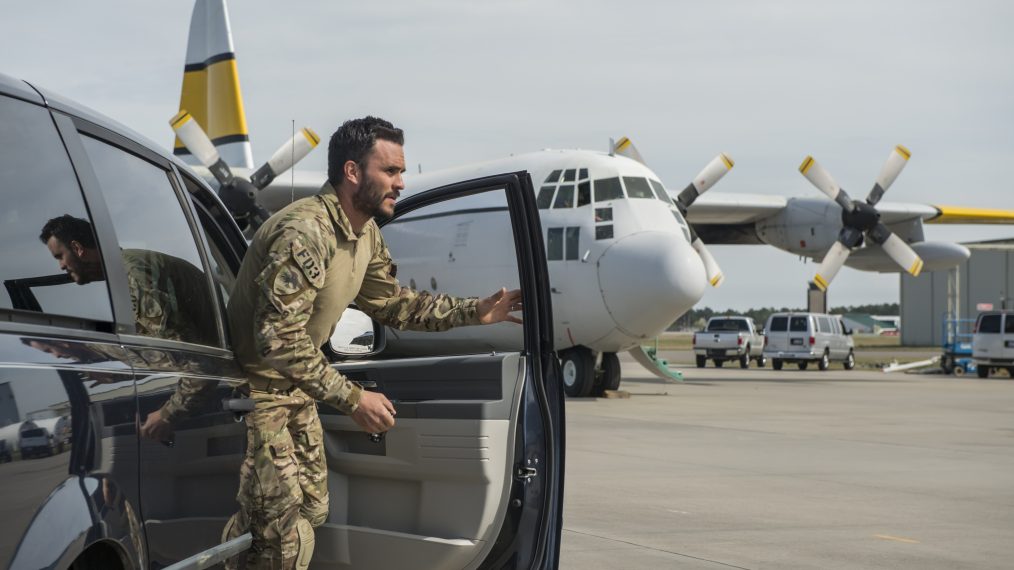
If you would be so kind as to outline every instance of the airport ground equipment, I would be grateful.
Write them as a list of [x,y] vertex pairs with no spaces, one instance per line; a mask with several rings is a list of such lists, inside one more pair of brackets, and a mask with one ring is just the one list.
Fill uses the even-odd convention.
[[972,331],[976,319],[965,319],[951,318],[946,315],[943,321],[943,333],[942,354],[940,360],[940,367],[947,374],[953,374],[957,376],[961,376],[969,372],[976,372],[976,364],[972,357],[972,342],[973,336]]
[[694,333],[693,344],[697,368],[704,368],[708,359],[712,360],[716,367],[722,367],[726,361],[738,361],[740,368],[748,368],[750,360],[754,360],[758,367],[764,367],[766,363],[764,352],[764,335],[762,330],[758,330],[752,318],[743,316],[716,316],[709,319],[704,330]]

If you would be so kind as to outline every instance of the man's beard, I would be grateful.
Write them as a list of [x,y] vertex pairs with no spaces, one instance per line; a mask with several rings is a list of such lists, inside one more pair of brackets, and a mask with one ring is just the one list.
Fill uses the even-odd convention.
[[364,174],[364,178],[359,187],[352,196],[353,205],[361,212],[365,213],[379,221],[383,221],[387,219],[391,216],[381,208],[385,199],[389,194],[384,192],[379,188],[379,184],[375,180]]
[[97,281],[104,280],[105,276],[102,267],[100,263],[87,261],[73,252],[70,253],[72,262],[68,263],[67,273],[76,284],[81,285],[85,285]]

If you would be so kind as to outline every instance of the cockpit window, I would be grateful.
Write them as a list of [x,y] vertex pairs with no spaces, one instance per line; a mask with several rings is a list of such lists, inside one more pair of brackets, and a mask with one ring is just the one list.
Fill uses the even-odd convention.
[[549,186],[545,186],[541,188],[537,197],[537,205],[539,209],[545,209],[549,208],[552,202],[555,187]]
[[558,181],[560,177],[562,170],[553,170],[546,179],[544,183],[554,183]]
[[669,203],[673,204],[672,198],[669,196],[661,182],[657,181],[658,180],[649,179],[652,188],[655,192],[656,197],[661,200]]
[[[586,180],[579,183],[577,190],[577,206],[579,207],[591,203],[591,183]],[[586,172],[586,168],[581,170]]]
[[581,168],[579,171],[579,180],[584,180],[588,178],[589,177],[588,170],[587,168]]
[[574,185],[561,185],[555,199],[553,206],[554,209],[561,208],[572,208],[574,205]]
[[616,199],[624,198],[623,190],[618,177],[612,178],[600,179],[594,181],[594,198],[595,202],[601,202]]
[[571,182],[575,181],[576,169],[569,169],[564,171],[563,180],[565,182]]
[[646,178],[634,177],[624,177],[623,180],[627,193],[630,198],[643,198],[654,199],[655,197]]

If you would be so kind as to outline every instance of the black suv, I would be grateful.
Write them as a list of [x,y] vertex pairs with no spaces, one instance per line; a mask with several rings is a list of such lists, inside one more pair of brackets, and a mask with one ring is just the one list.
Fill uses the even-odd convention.
[[[181,161],[116,123],[24,82],[0,74],[0,281],[0,430],[15,432],[32,420],[54,434],[53,456],[26,462],[16,453],[0,467],[0,568],[204,568],[213,561],[224,522],[235,510],[239,466],[246,445],[240,405],[244,378],[233,357],[223,311],[247,242],[213,191]],[[519,275],[525,306],[523,332],[512,349],[490,351],[488,342],[454,345],[454,354],[379,355],[336,362],[338,369],[396,401],[399,424],[381,440],[360,432],[350,418],[321,405],[332,508],[327,522],[318,529],[313,568],[553,568],[558,561],[563,467],[563,399],[553,352],[547,273],[534,195],[527,173],[512,173],[421,193],[403,201],[397,211],[426,219],[482,192],[497,193],[506,203]],[[147,414],[186,393],[171,439],[156,441],[139,436]],[[77,238],[59,238],[68,226],[77,228]]]

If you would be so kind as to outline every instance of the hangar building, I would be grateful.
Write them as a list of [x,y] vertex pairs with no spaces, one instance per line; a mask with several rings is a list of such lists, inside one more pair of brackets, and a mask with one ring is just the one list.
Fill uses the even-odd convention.
[[1014,309],[1014,245],[1014,238],[961,244],[971,250],[971,257],[953,270],[924,273],[917,277],[902,274],[900,282],[901,344],[911,346],[940,346],[943,340],[945,320],[949,314],[957,314],[959,318],[974,319],[981,310],[1009,308]]

